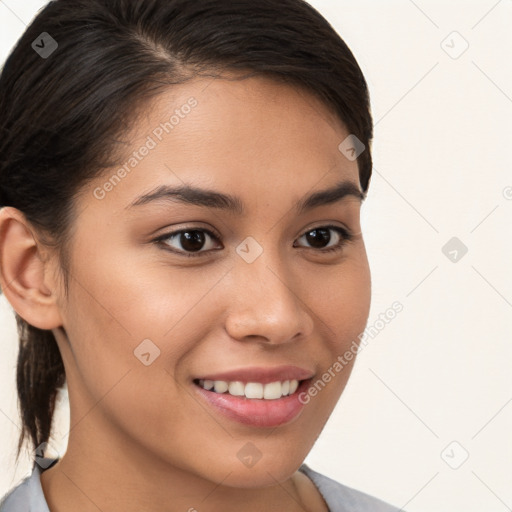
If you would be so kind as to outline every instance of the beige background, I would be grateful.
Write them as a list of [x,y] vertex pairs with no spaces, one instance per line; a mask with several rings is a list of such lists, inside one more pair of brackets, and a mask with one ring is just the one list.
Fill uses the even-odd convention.
[[[413,0],[311,0],[347,41],[364,71],[370,87],[376,126],[374,148],[375,169],[367,202],[363,208],[363,226],[373,274],[373,301],[369,326],[398,299],[405,308],[370,341],[361,354],[348,387],[306,462],[314,469],[413,512],[433,511],[502,512],[512,509],[512,270],[512,159],[510,148],[512,137],[512,0],[451,1]],[[29,473],[30,453],[15,469],[14,456],[19,424],[14,383],[17,342],[13,315],[3,296],[0,301],[0,339],[2,344],[0,366],[0,496]],[[0,0],[0,61],[4,60],[8,51],[44,2]],[[66,395],[62,396],[54,445],[64,452],[68,425]],[[469,249],[456,263],[442,253],[443,246],[455,236]],[[453,469],[466,455],[470,457],[457,469]]]

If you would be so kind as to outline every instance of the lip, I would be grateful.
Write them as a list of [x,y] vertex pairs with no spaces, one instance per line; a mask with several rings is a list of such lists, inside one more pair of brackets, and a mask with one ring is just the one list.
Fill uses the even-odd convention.
[[[313,378],[314,372],[295,366],[287,365],[272,368],[254,367],[234,370],[218,373],[205,375],[195,378],[192,383],[194,391],[213,413],[246,426],[262,428],[267,427],[278,427],[289,423],[298,418],[306,404],[299,400],[299,396],[308,389]],[[271,400],[259,399],[250,399],[243,396],[233,396],[228,393],[218,393],[205,389],[198,384],[199,379],[212,380],[220,380],[229,382],[240,381],[244,383],[253,382],[266,383],[296,379],[300,382],[297,390],[291,395],[284,396],[278,399]]]
[[297,366],[289,365],[284,365],[275,367],[250,367],[232,370],[223,372],[197,376],[193,379],[218,380],[229,382],[238,381],[246,384],[250,382],[255,382],[265,384],[278,381],[292,380],[296,380],[300,381],[310,379],[314,374],[314,372]]

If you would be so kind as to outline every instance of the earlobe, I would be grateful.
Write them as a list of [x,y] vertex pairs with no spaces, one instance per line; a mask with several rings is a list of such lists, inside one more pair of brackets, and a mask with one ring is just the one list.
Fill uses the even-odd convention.
[[45,281],[45,275],[47,275],[47,263],[41,258],[40,247],[33,234],[33,229],[20,210],[10,207],[0,208],[0,285],[3,292],[14,309],[25,321],[37,328],[49,330],[62,325],[60,313],[56,303],[55,295]]

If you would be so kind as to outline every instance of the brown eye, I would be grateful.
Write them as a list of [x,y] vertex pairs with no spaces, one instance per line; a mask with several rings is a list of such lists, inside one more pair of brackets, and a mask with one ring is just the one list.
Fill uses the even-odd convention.
[[319,228],[320,229],[315,229],[311,231],[304,235],[309,244],[310,244],[315,248],[324,248],[324,244],[328,244],[331,239],[331,235],[329,229]]
[[212,249],[216,245],[209,242],[209,239],[218,239],[211,231],[204,229],[184,229],[181,230],[165,234],[154,240],[167,246],[170,251],[187,256],[195,256]]
[[203,246],[205,242],[205,236],[203,232],[196,230],[192,231],[185,231],[180,234],[178,239],[182,248],[187,251],[191,251],[195,252],[200,250]]
[[[323,226],[308,230],[301,238],[305,238],[310,247],[314,249],[317,249],[321,252],[327,252],[341,250],[346,242],[351,239],[351,235],[347,230],[337,226]],[[329,243],[334,239],[334,243],[329,247]],[[331,232],[335,232],[335,236],[331,236]]]

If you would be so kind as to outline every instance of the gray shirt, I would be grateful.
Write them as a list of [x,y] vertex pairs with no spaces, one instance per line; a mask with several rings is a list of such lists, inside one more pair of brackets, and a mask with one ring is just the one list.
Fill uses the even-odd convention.
[[[401,512],[396,508],[391,506],[378,499],[356,490],[345,486],[332,479],[310,469],[307,465],[303,464],[299,470],[308,476],[316,486],[326,502],[330,512]],[[6,494],[0,502],[0,512],[50,512],[42,490],[40,476],[43,469],[36,463],[31,475],[27,477],[19,484]],[[43,458],[40,465],[46,468],[51,467],[58,459]]]

